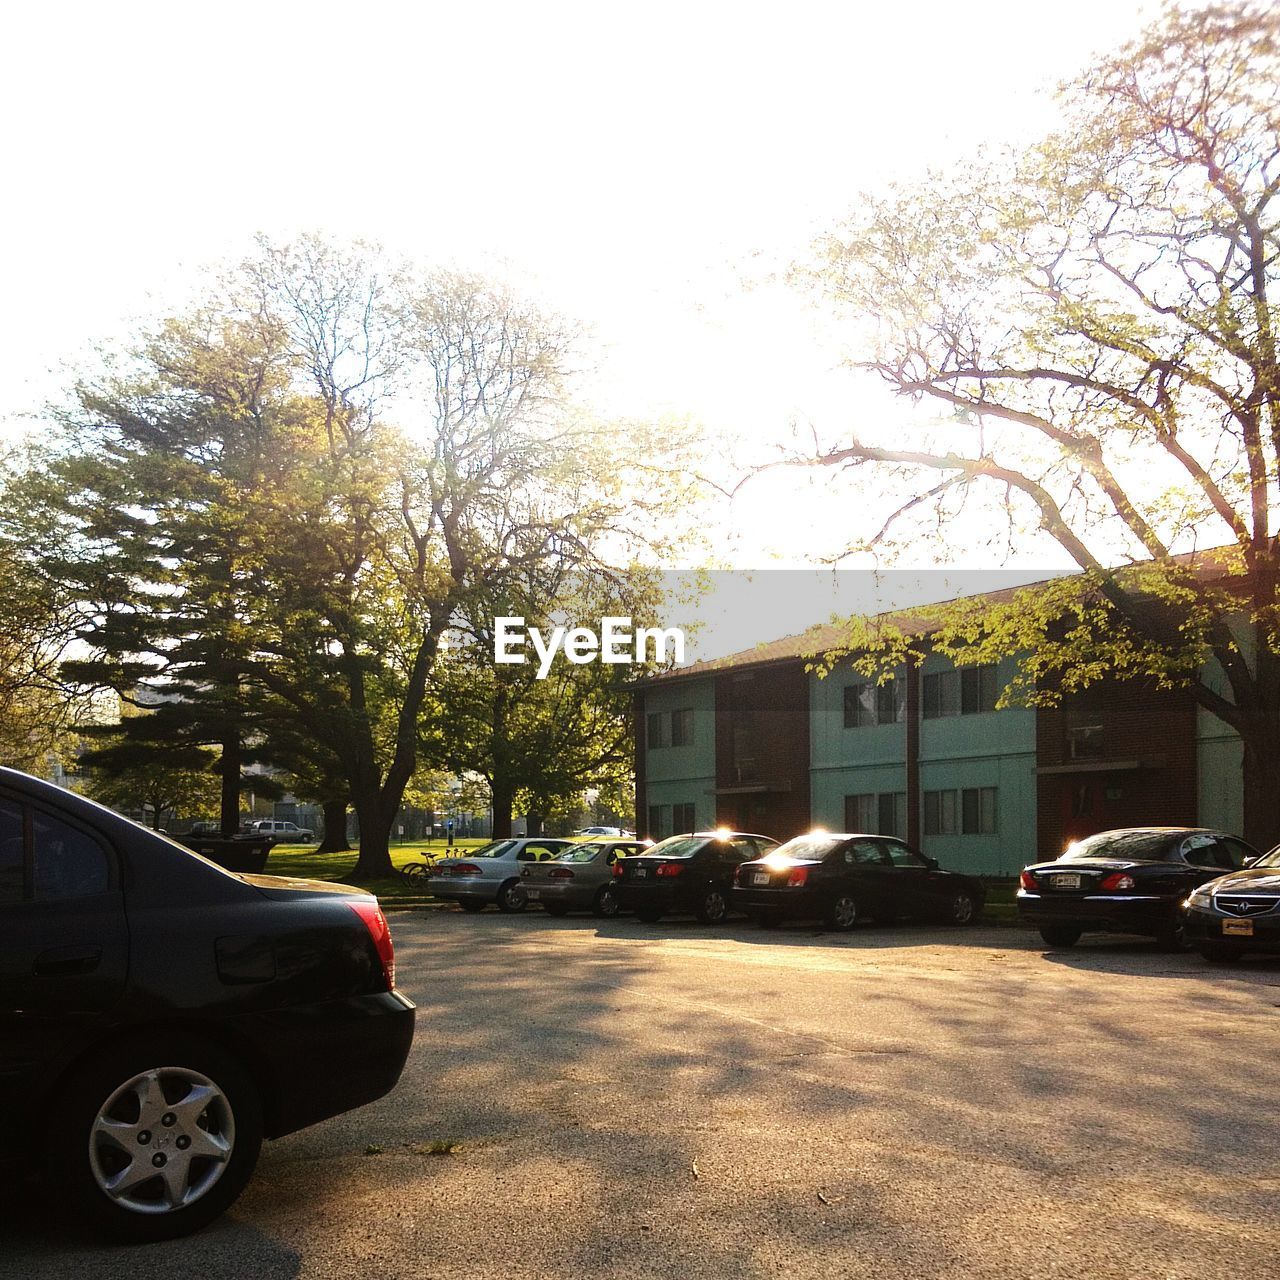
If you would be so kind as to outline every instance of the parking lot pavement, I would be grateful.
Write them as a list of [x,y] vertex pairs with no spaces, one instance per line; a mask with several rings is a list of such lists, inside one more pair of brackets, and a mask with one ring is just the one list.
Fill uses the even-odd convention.
[[[251,1187],[223,1221],[194,1239],[142,1249],[101,1249],[79,1238],[35,1188],[6,1198],[0,1212],[0,1272],[7,1277],[391,1277],[958,1277],[1133,1278],[1280,1277],[1274,1238],[1280,1199],[1274,1096],[1280,1035],[1280,961],[1223,970],[1131,940],[1109,939],[1048,956],[1021,931],[864,927],[849,935],[727,927],[428,912],[394,918],[401,984],[421,1005],[417,1042],[404,1080],[389,1099],[268,1146]],[[456,1153],[430,1153],[451,1139]]]

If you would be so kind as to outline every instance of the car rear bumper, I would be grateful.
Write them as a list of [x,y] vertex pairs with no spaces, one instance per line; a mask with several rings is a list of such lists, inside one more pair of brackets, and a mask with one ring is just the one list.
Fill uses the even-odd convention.
[[[1244,950],[1280,951],[1280,913],[1251,917],[1236,917],[1215,911],[1189,906],[1183,912],[1185,937],[1192,943],[1209,942],[1224,944]],[[1241,932],[1241,926],[1249,925],[1250,933]]]
[[658,882],[638,884],[621,879],[615,885],[620,910],[639,912],[651,911],[663,914],[686,913],[694,910],[694,895],[673,885]]
[[825,914],[828,905],[823,897],[809,889],[801,888],[772,889],[735,886],[732,892],[732,905],[735,910],[751,915],[769,913],[791,918],[818,918]]
[[478,877],[466,877],[434,876],[427,879],[427,891],[432,896],[445,901],[480,900],[490,901],[496,898],[500,885],[499,881],[488,881]]
[[523,884],[531,902],[537,902],[570,908],[585,908],[590,905],[598,886],[591,886],[569,882],[536,881],[524,880]]
[[1165,896],[1128,894],[1086,895],[1082,896],[1033,893],[1019,889],[1016,902],[1021,921],[1034,927],[1057,925],[1090,931],[1125,932],[1155,935],[1176,927],[1178,919],[1178,900]]
[[412,1045],[416,1013],[415,1005],[397,990],[248,1015],[232,1020],[235,1031],[255,1045],[261,1073],[265,1075],[265,1129],[267,1137],[278,1137],[376,1100],[390,1091],[399,1080]]

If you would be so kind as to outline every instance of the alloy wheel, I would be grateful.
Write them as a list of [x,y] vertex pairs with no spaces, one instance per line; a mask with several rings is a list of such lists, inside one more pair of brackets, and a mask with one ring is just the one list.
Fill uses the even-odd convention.
[[97,1187],[119,1207],[141,1214],[165,1214],[191,1205],[205,1196],[222,1176],[235,1148],[235,1120],[229,1100],[216,1083],[199,1072],[183,1067],[158,1067],[135,1075],[111,1093],[92,1123],[89,1141],[90,1168]]

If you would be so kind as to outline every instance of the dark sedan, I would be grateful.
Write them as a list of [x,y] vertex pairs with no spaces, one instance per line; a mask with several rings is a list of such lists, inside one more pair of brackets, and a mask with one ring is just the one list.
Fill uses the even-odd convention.
[[1279,847],[1253,861],[1244,869],[1222,876],[1199,887],[1191,893],[1184,906],[1184,928],[1187,941],[1196,947],[1207,960],[1220,963],[1234,961],[1250,951],[1280,952],[1280,851]]
[[986,896],[979,880],[939,868],[939,864],[896,839],[869,835],[814,833],[792,839],[760,860],[743,864],[738,870],[733,896],[734,905],[764,925],[777,925],[785,919],[819,919],[835,930],[849,931],[864,914],[885,922],[902,917],[932,918],[963,926],[977,922]]
[[619,909],[633,911],[640,920],[651,923],[668,914],[693,913],[702,923],[718,923],[728,915],[734,872],[742,862],[754,860],[778,845],[771,837],[721,830],[673,836],[655,845],[643,855],[621,858],[614,864],[615,886]]
[[362,890],[324,882],[235,874],[91,802],[12,770],[0,769],[0,1154],[21,1173],[49,1173],[60,1191],[68,1222],[86,1222],[119,1238],[143,1242],[180,1235],[205,1225],[232,1203],[252,1174],[262,1139],[278,1137],[382,1096],[397,1083],[414,1031],[414,1005],[395,990],[393,942],[376,898]]
[[1207,829],[1156,827],[1107,831],[1075,842],[1056,861],[1033,864],[1023,870],[1017,895],[1018,911],[1023,922],[1036,927],[1049,947],[1072,947],[1085,932],[1098,931],[1154,936],[1164,946],[1176,949],[1183,945],[1182,901],[1198,886],[1257,857],[1257,852],[1235,836]]

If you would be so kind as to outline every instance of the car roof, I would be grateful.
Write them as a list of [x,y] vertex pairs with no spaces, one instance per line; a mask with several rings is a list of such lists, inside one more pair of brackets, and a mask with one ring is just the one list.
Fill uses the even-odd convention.
[[778,843],[773,837],[742,831],[723,828],[707,831],[707,830],[683,833],[676,833],[671,838],[690,838],[727,839],[741,837],[764,840],[774,843]]

